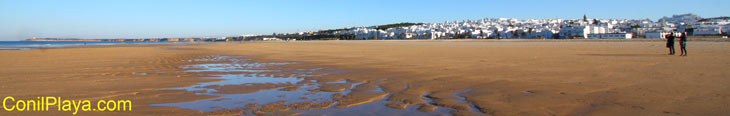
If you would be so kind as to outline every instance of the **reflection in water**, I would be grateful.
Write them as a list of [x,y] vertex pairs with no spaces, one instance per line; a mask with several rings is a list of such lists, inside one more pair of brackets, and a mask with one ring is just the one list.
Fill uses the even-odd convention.
[[468,102],[466,97],[461,96],[461,94],[468,93],[466,92],[471,92],[471,89],[469,89],[465,90],[459,91],[453,94],[452,95],[458,98],[456,101],[462,103],[470,104],[468,105],[472,108],[471,109],[470,111],[476,113],[484,114],[484,112],[483,112],[472,103]]
[[[152,106],[172,106],[208,112],[222,110],[244,110],[242,115],[255,115],[268,114],[273,112],[297,114],[351,115],[432,115],[447,114],[452,108],[439,107],[431,112],[424,112],[418,111],[419,105],[411,105],[403,109],[397,109],[386,107],[389,102],[385,100],[391,96],[377,85],[371,90],[353,92],[352,89],[368,82],[356,83],[346,80],[331,82],[318,82],[316,77],[335,72],[322,72],[322,68],[285,70],[277,69],[281,66],[298,63],[292,62],[272,62],[264,63],[251,61],[239,56],[208,56],[200,59],[186,60],[190,62],[200,62],[204,64],[189,65],[181,67],[189,73],[210,72],[226,72],[238,74],[217,74],[205,78],[225,79],[221,81],[201,83],[197,85],[172,89],[192,91],[202,95],[221,96],[215,99],[176,103],[154,104]],[[371,97],[356,98],[354,94]],[[388,79],[379,79],[378,81],[384,81]]]
[[304,79],[298,78],[278,78],[248,74],[228,74],[226,75],[216,75],[213,77],[209,77],[207,78],[218,79],[224,79],[226,80],[216,82],[212,82],[200,83],[198,85],[180,88],[175,88],[178,89],[182,89],[190,91],[199,91],[203,90],[207,91],[206,94],[211,94],[216,91],[216,89],[212,89],[206,88],[205,87],[213,86],[218,85],[216,86],[235,85],[247,84],[258,83],[283,84],[290,83],[296,83],[301,81]]

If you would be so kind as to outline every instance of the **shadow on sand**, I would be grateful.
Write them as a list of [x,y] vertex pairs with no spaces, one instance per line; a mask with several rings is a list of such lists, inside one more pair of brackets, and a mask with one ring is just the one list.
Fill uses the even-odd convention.
[[578,54],[576,55],[587,56],[664,56],[667,54]]

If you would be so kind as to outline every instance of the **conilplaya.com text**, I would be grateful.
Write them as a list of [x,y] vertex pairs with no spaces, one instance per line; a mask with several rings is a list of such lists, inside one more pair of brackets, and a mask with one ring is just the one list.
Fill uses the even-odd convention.
[[10,96],[5,96],[2,101],[2,111],[19,112],[42,111],[50,111],[55,110],[59,111],[72,112],[73,115],[75,115],[81,111],[132,111],[132,102],[129,100],[100,100],[93,102],[90,100],[66,100],[59,97],[46,96],[42,97],[37,97],[32,99],[22,98],[17,98]]

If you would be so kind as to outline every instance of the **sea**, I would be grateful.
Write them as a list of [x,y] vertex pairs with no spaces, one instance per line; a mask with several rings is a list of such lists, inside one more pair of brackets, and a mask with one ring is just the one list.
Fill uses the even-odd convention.
[[[0,41],[0,50],[24,50],[42,48],[66,47],[70,46],[74,46],[97,45],[103,45],[126,44],[139,44],[160,43],[184,43],[182,42],[160,42],[138,41],[117,42],[107,41],[86,41],[88,42],[80,41]],[[188,42],[183,42],[186,43]]]

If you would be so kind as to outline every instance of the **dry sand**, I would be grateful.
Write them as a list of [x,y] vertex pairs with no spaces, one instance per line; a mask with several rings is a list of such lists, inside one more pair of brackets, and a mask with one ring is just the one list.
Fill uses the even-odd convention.
[[[209,45],[171,46],[158,47],[154,46],[122,47],[71,48],[28,50],[0,51],[0,95],[27,98],[41,96],[60,96],[66,99],[87,99],[94,100],[117,99],[128,99],[133,101],[133,112],[80,112],[79,115],[194,115],[217,114],[241,114],[240,110],[221,111],[202,113],[198,111],[172,107],[148,106],[150,104],[180,102],[216,98],[212,96],[196,95],[192,92],[164,90],[159,89],[189,86],[199,82],[217,81],[201,78],[205,73],[185,73],[178,67],[190,64],[184,60],[210,55],[223,55],[250,56],[256,61],[293,61],[306,63],[295,67],[334,67],[352,72],[331,76],[324,76],[321,80],[347,80],[355,82],[371,82],[361,88],[353,88],[353,94],[342,96],[347,103],[337,107],[363,104],[389,96],[387,100],[397,104],[393,106],[423,107],[426,112],[435,105],[454,108],[453,114],[472,115],[470,104],[489,115],[730,115],[730,42],[688,42],[689,57],[665,55],[667,51],[662,41],[519,41],[308,41],[286,42],[255,42]],[[0,111],[1,115],[59,115],[71,114],[67,112],[12,112]],[[381,87],[385,93],[367,92],[375,86]],[[464,96],[468,103],[454,102]],[[434,100],[429,104],[423,97]]]

